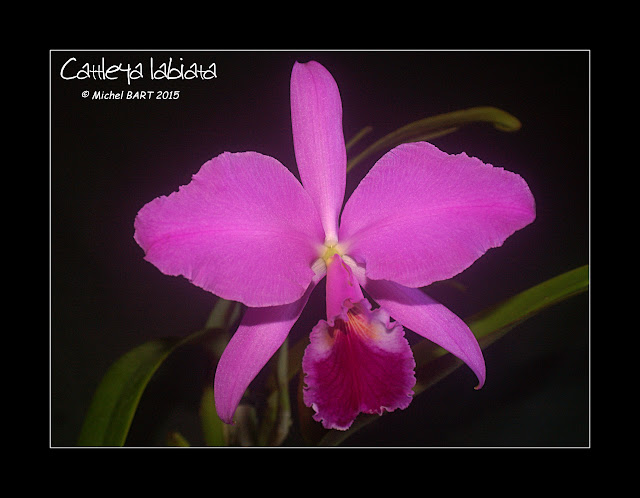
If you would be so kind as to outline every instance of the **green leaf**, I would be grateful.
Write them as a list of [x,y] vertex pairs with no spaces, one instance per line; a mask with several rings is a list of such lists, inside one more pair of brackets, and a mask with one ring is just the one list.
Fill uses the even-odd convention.
[[135,348],[122,356],[112,365],[103,378],[95,393],[85,419],[77,444],[81,446],[123,446],[140,399],[145,388],[152,376],[164,360],[182,341],[176,338],[168,338],[150,341]]
[[141,345],[126,353],[114,362],[102,379],[95,392],[83,424],[77,444],[79,446],[122,446],[125,441],[140,400],[145,389],[153,375],[168,356],[179,347],[188,343],[193,343],[220,333],[222,329],[203,329],[183,338],[168,337],[150,341]]
[[77,442],[77,446],[120,446],[124,444],[141,397],[150,379],[168,356],[179,347],[186,344],[206,340],[205,345],[215,354],[221,352],[228,339],[226,335],[229,327],[240,316],[241,308],[239,303],[218,299],[203,329],[183,338],[170,337],[150,341],[141,345],[126,353],[114,362],[102,379],[95,392],[87,413]]
[[284,441],[288,434],[291,424],[291,412],[289,390],[288,361],[289,357],[288,350],[288,340],[285,340],[283,344],[270,363],[272,371],[268,383],[271,389],[271,392],[267,399],[265,412],[261,424],[257,440],[258,446],[278,446]]
[[366,126],[353,136],[350,140],[346,142],[345,147],[348,152],[358,141],[359,141],[374,129],[370,126]]
[[220,358],[229,341],[231,336],[230,331],[232,327],[240,318],[242,314],[243,306],[239,302],[231,301],[219,298],[215,305],[206,322],[205,329],[221,329],[221,333],[213,336],[206,346],[214,357]]
[[226,300],[222,298],[219,298],[216,303],[209,316],[205,325],[205,329],[224,328],[229,328],[234,322],[240,318],[242,308],[241,304],[235,301]]
[[[510,114],[498,108],[486,106],[481,106],[442,114],[415,121],[404,126],[378,140],[356,156],[347,162],[347,172],[368,156],[381,151],[385,152],[402,143],[429,140],[455,131],[462,126],[477,122],[485,122],[492,123],[495,128],[502,131],[515,131],[521,128],[521,124],[519,120]],[[365,128],[351,140],[349,144],[360,139],[363,133],[371,130]]]
[[510,298],[469,318],[467,322],[478,339],[487,338],[480,343],[487,346],[519,323],[549,307],[580,293],[587,291],[589,286],[589,265],[585,265],[548,280]]
[[212,384],[208,383],[204,388],[200,406],[199,413],[205,444],[208,446],[228,446],[228,441],[224,426],[224,422],[218,417],[215,406],[213,388]]
[[167,436],[167,446],[174,447],[189,447],[191,446],[187,439],[180,433],[175,431],[171,431]]
[[[587,291],[589,287],[589,266],[585,265],[550,279],[518,294],[469,318],[466,321],[483,349],[497,340],[520,323],[550,307],[576,295]],[[427,389],[462,365],[462,361],[429,341],[425,340],[412,347],[416,364],[416,374],[417,382],[413,392],[417,395]],[[339,444],[359,429],[378,419],[378,415],[360,415],[348,431],[326,431],[319,444],[332,446]]]

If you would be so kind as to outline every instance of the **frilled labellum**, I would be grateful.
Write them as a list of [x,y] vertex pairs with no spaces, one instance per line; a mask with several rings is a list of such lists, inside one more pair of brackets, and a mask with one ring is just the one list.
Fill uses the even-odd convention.
[[328,321],[321,320],[313,330],[303,359],[306,387],[304,391],[304,402],[316,411],[314,419],[322,422],[326,428],[346,430],[359,413],[378,413],[406,408],[411,402],[415,380],[414,371],[415,363],[401,324],[390,322],[389,315],[380,309],[372,310],[350,269],[337,254],[332,256],[327,263],[327,311]]

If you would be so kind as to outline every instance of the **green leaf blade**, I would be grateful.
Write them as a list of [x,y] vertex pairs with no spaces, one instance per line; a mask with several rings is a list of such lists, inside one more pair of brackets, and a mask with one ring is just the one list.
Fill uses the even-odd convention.
[[123,446],[143,392],[152,377],[164,361],[174,350],[186,344],[205,343],[211,351],[215,353],[223,348],[227,340],[226,333],[229,325],[239,317],[241,310],[239,303],[220,299],[216,304],[204,328],[182,338],[171,337],[149,341],[124,354],[113,363],[102,379],[95,392],[88,410],[77,442],[77,446]]
[[209,384],[204,387],[199,413],[205,444],[212,447],[227,446],[228,444],[227,436],[225,432],[224,423],[218,416],[216,411],[213,388],[213,384]]
[[549,307],[580,293],[587,291],[589,286],[589,266],[585,265],[545,281],[473,316],[468,319],[467,323],[478,339],[489,338],[481,341],[481,345],[487,345],[498,338],[498,334],[502,335],[519,323]]
[[357,164],[370,155],[383,151],[385,152],[396,146],[406,142],[425,141],[454,132],[461,127],[474,123],[483,122],[492,124],[495,129],[506,132],[518,131],[521,127],[521,123],[516,117],[501,109],[489,106],[480,106],[446,113],[421,119],[408,124],[386,135],[369,146],[359,154],[348,161],[347,171],[353,169]]
[[169,338],[150,341],[139,346],[128,352],[115,361],[104,376],[95,392],[77,442],[77,446],[123,446],[140,399],[145,388],[151,378],[163,361],[182,341],[177,338]]

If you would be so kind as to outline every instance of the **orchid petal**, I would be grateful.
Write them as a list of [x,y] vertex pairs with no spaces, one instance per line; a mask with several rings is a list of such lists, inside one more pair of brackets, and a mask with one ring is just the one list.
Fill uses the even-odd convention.
[[310,342],[305,351],[303,362],[306,386],[303,395],[304,403],[315,410],[314,419],[322,422],[325,428],[347,430],[359,413],[381,413],[405,408],[410,404],[413,394],[412,389],[416,381],[414,374],[415,363],[411,349],[404,335],[404,330],[399,323],[390,323],[388,314],[380,309],[372,311],[368,300],[364,299],[345,308],[341,315],[329,321],[320,321],[310,334]]
[[426,338],[447,350],[465,362],[475,374],[480,382],[475,389],[480,389],[485,381],[486,373],[483,355],[477,340],[465,322],[443,305],[435,301],[419,289],[405,287],[389,281],[380,281],[365,279],[364,288],[379,305],[392,317],[405,327]]
[[225,153],[205,163],[189,184],[168,196],[155,199],[141,209],[135,221],[135,239],[146,252],[146,259],[168,275],[183,275],[197,285],[219,296],[251,306],[270,306],[294,302],[302,296],[314,276],[312,265],[324,240],[320,221],[311,199],[290,171],[274,158],[253,152]]
[[321,218],[327,239],[337,241],[338,216],[343,203],[346,179],[346,152],[342,124],[342,104],[337,85],[331,74],[319,63],[312,61],[305,64],[296,63],[293,68],[290,82],[292,126],[295,154],[301,180],[316,205]]
[[214,392],[216,409],[221,420],[231,425],[234,413],[244,393],[251,382],[282,344],[304,308],[317,280],[314,280],[305,293],[298,301],[287,305],[259,308],[248,308],[241,322],[224,351],[218,363],[214,380]]
[[400,145],[382,157],[361,182],[347,202],[342,215],[339,241],[344,245],[349,256],[365,267],[367,276],[376,280],[391,280],[410,287],[423,287],[435,281],[450,278],[465,269],[490,248],[499,246],[512,234],[535,220],[534,199],[526,183],[519,175],[484,163],[463,153],[458,155],[448,155],[429,143],[420,142]]

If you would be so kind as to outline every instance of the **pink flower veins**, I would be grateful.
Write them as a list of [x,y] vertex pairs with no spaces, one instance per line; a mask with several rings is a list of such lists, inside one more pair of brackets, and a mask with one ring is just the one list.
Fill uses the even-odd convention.
[[[501,245],[507,237],[535,220],[535,201],[525,181],[518,175],[462,154],[448,155],[427,142],[404,144],[389,151],[373,167],[343,206],[346,180],[346,152],[342,127],[342,104],[335,80],[321,64],[312,62],[294,65],[291,77],[291,112],[295,153],[301,183],[276,159],[254,152],[224,153],[205,163],[190,183],[167,197],[156,198],[141,209],[135,221],[135,239],[145,252],[145,258],[167,275],[182,275],[198,286],[224,298],[242,302],[249,307],[218,363],[214,384],[216,408],[222,420],[229,423],[246,388],[287,337],[317,283],[327,275],[327,317],[314,328],[302,363],[306,378],[305,403],[316,411],[315,418],[329,428],[347,429],[359,412],[379,413],[409,406],[414,382],[414,361],[404,334],[403,326],[433,341],[464,361],[475,372],[481,388],[485,379],[485,362],[475,337],[463,321],[419,289],[435,281],[450,278],[464,270],[489,249]],[[361,291],[362,286],[380,307],[373,309]]]

